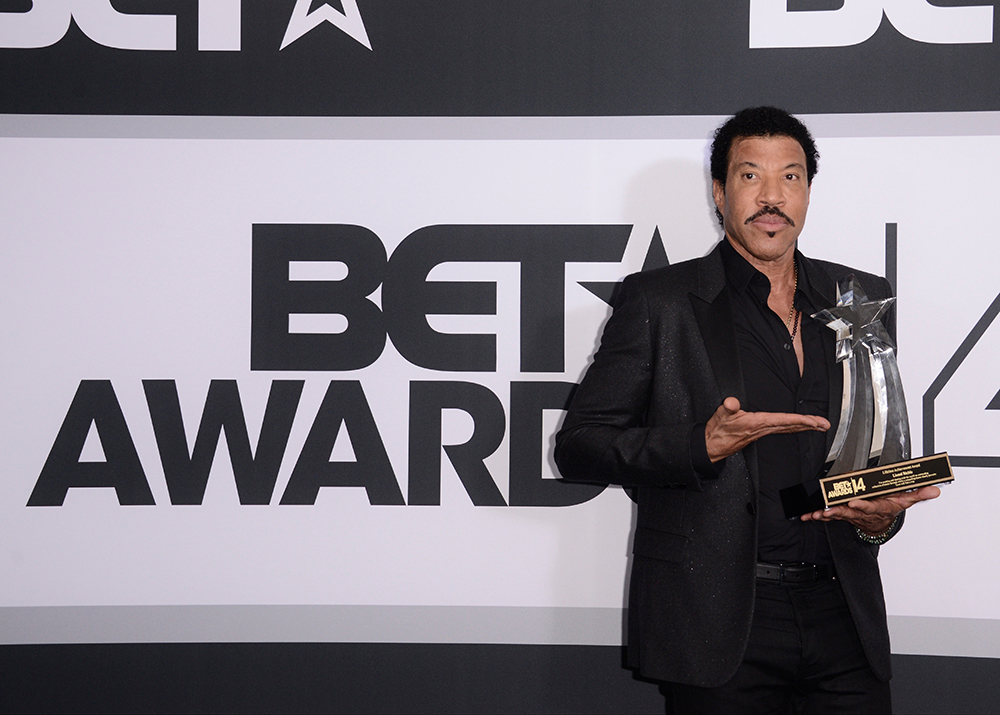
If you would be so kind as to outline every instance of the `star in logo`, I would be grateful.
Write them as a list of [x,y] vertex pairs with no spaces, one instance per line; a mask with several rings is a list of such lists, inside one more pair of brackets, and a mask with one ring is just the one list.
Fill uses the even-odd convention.
[[[654,233],[646,254],[641,270],[645,271],[670,265],[658,228],[654,228]],[[609,305],[614,305],[622,281],[601,282],[593,281],[578,281],[580,285]]]
[[340,0],[344,12],[338,11],[328,3],[324,2],[314,10],[310,11],[313,0],[297,0],[295,5],[280,48],[282,50],[292,43],[324,22],[329,22],[347,34],[368,49],[372,49],[364,24],[355,0]]
[[879,342],[893,348],[894,346],[880,319],[896,298],[870,301],[853,274],[840,281],[837,287],[837,306],[818,312],[811,317],[825,322],[827,326],[837,333],[837,358],[838,362],[848,358],[856,345],[862,343],[871,346]]
[[991,410],[1000,410],[1000,390],[998,392],[987,406],[986,409]]

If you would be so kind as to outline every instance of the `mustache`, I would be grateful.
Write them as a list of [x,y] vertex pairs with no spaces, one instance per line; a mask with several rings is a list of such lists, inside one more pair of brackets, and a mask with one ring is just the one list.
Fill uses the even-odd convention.
[[745,225],[750,223],[759,218],[766,215],[775,215],[785,220],[791,227],[795,227],[795,224],[793,220],[776,207],[772,206],[765,206],[745,221]]

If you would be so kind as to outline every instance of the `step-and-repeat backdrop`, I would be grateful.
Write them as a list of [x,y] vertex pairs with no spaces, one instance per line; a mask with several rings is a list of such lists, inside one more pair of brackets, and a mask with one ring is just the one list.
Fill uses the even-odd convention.
[[904,531],[881,554],[896,652],[1000,657],[1000,574],[993,568],[1000,531],[992,512],[1000,490],[1000,293],[995,198],[1000,192],[1000,51],[994,43],[995,3],[910,0],[650,2],[271,1],[7,0],[0,2],[0,284],[3,348],[0,382],[0,637],[4,643],[179,641],[286,641],[621,644],[633,508],[624,491],[557,481],[550,453],[563,408],[596,346],[617,283],[629,272],[704,255],[718,241],[705,160],[713,128],[741,106],[773,102],[799,114],[815,131],[822,157],[800,246],[805,253],[891,276],[898,292],[900,362],[917,454],[948,450],[958,477],[939,500],[913,508]]

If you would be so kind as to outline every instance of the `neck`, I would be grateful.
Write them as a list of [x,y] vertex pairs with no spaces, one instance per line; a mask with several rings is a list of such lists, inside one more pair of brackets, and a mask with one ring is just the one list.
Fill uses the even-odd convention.
[[772,291],[782,292],[787,291],[792,295],[797,287],[797,267],[794,258],[794,254],[790,253],[785,261],[778,265],[770,265],[766,271],[763,267],[757,266],[758,269],[767,276],[771,284]]
[[772,291],[786,289],[792,293],[795,280],[795,272],[796,268],[794,255],[796,246],[791,246],[785,253],[774,259],[761,259],[749,253],[737,242],[725,237],[732,247],[756,269],[765,275],[771,283]]

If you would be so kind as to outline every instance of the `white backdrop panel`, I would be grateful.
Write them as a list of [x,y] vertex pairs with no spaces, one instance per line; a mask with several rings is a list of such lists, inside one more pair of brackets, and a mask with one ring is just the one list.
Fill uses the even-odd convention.
[[[38,137],[0,139],[0,152],[10,170],[0,176],[0,201],[6,234],[0,250],[4,368],[0,382],[0,519],[1,607],[297,605],[621,609],[624,599],[632,509],[626,495],[614,488],[581,505],[558,507],[475,507],[444,457],[441,506],[370,506],[364,489],[324,487],[312,507],[277,504],[330,380],[360,380],[403,494],[407,493],[408,393],[411,380],[467,380],[490,388],[510,415],[509,382],[528,380],[578,381],[610,309],[577,281],[614,281],[639,268],[657,227],[671,263],[702,255],[719,239],[709,203],[704,139],[251,140]],[[380,360],[366,369],[337,373],[250,372],[251,226],[264,223],[356,224],[374,230],[389,251],[418,228],[440,224],[627,224],[633,227],[623,262],[566,266],[566,367],[563,373],[520,373],[518,264],[468,263],[440,265],[432,279],[496,282],[498,315],[432,318],[438,331],[498,334],[496,373],[443,373],[412,366],[388,342]],[[897,224],[900,358],[917,454],[922,452],[922,396],[1000,291],[989,198],[1000,190],[993,166],[1000,155],[1000,138],[993,136],[819,137],[822,158],[801,247],[805,253],[885,273],[885,224]],[[1000,576],[982,565],[996,560],[1000,529],[989,515],[1000,489],[994,469],[961,468],[939,501],[913,509],[903,533],[883,550],[881,559],[890,615],[1000,620]],[[176,380],[189,445],[193,443],[210,379],[237,380],[254,447],[272,379],[304,379],[305,386],[270,506],[240,506],[226,448],[220,443],[202,506],[171,506],[142,389],[142,379]],[[70,489],[63,507],[25,506],[79,383],[111,379],[157,505],[120,507],[112,489]],[[1000,328],[990,328],[936,400],[936,448],[956,454],[997,456],[1000,410],[984,409],[999,389]],[[472,433],[469,416],[450,410],[443,422],[444,443],[459,444]],[[508,435],[487,464],[502,494],[508,496]],[[349,440],[342,433],[332,458],[350,458]],[[101,457],[92,435],[84,459]],[[548,449],[557,419],[546,419]]]

